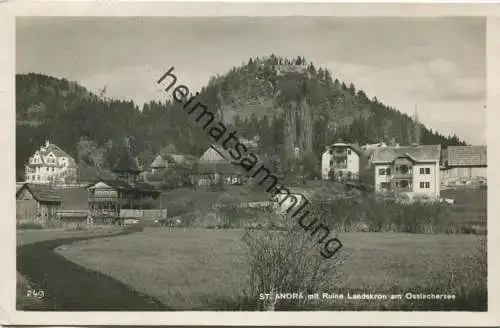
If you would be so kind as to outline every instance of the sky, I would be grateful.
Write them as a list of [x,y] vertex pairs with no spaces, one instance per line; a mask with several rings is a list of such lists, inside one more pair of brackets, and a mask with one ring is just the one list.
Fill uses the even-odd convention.
[[432,18],[356,17],[296,17],[60,17],[16,18],[16,73],[36,72],[76,81],[96,93],[106,85],[106,96],[119,99],[130,99],[142,106],[145,101],[165,99],[167,95],[158,88],[156,82],[172,65],[179,82],[197,91],[215,74],[222,75],[234,66],[243,65],[250,57],[276,55],[292,57],[303,56],[317,67],[328,68],[334,78],[350,83],[385,104],[412,115],[417,107],[420,122],[444,135],[454,133],[470,144],[486,144],[486,19],[477,17]]

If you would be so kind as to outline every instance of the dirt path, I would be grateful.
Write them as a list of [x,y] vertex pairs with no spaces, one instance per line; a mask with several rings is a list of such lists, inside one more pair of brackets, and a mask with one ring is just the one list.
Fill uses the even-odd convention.
[[[111,235],[76,237],[44,241],[24,245],[17,247],[17,271],[31,281],[37,290],[43,290],[45,295],[43,299],[43,310],[48,311],[153,311],[169,310],[166,306],[151,297],[133,290],[122,283],[103,274],[89,270],[70,261],[55,252],[54,249],[64,244],[70,244],[77,241],[106,237]],[[112,235],[117,236],[131,233],[134,231],[125,231]],[[18,310],[33,310],[25,308],[18,308]]]

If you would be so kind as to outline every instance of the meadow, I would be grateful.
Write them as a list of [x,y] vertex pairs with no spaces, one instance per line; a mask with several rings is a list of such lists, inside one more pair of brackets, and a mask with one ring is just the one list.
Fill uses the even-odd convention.
[[[248,275],[247,249],[241,238],[242,230],[217,230],[182,228],[147,228],[142,232],[127,235],[79,242],[59,247],[56,251],[72,261],[88,269],[103,273],[145,294],[152,296],[169,308],[181,310],[251,310],[258,306],[259,300],[244,298]],[[341,251],[342,261],[332,269],[332,290],[316,292],[343,293],[377,293],[396,294],[408,292],[419,293],[431,292],[456,295],[457,301],[400,301],[324,300],[309,305],[310,309],[363,310],[408,310],[425,309],[429,310],[452,309],[485,310],[485,295],[471,295],[469,291],[480,291],[486,280],[484,268],[475,262],[478,243],[478,237],[474,235],[427,235],[392,233],[340,233],[340,237],[344,245]],[[478,256],[486,256],[485,252]]]

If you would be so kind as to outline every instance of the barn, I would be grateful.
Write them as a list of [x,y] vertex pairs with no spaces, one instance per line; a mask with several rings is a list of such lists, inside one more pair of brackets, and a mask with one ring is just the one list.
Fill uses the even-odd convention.
[[17,188],[16,193],[16,218],[18,223],[32,222],[35,223],[45,225],[56,218],[56,212],[60,209],[62,201],[61,195],[54,189],[47,185],[25,183]]
[[442,184],[447,185],[468,185],[487,184],[487,146],[450,146],[442,152],[442,163],[440,171],[441,178],[440,179]]

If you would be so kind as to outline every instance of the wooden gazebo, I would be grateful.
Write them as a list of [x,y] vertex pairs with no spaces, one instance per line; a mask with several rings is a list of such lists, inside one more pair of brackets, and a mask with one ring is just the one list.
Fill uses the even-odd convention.
[[89,219],[93,222],[98,221],[108,223],[121,222],[120,214],[122,209],[142,209],[144,201],[150,198],[157,199],[161,192],[148,183],[137,181],[137,177],[142,171],[139,167],[136,160],[131,156],[129,149],[125,147],[113,170],[116,176],[115,179],[101,179],[87,187],[89,193],[88,197]]

